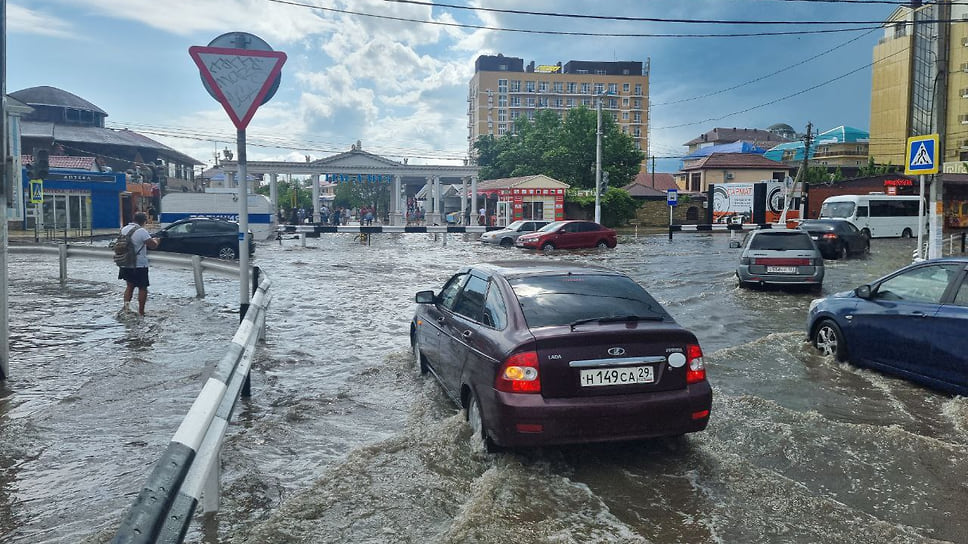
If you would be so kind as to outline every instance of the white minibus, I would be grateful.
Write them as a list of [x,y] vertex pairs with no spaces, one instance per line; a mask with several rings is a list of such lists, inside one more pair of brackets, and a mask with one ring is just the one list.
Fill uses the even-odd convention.
[[[821,207],[819,219],[845,219],[852,223],[869,238],[888,237],[912,237],[918,234],[919,196],[894,196],[881,193],[873,193],[865,195],[839,195],[826,198]],[[923,233],[927,233],[927,221],[925,221]]]

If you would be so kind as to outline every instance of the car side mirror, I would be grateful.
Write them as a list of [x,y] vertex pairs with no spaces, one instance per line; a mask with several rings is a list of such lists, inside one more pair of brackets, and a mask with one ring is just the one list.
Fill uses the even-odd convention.
[[435,303],[435,298],[434,293],[431,289],[427,291],[421,291],[416,293],[415,298],[415,302],[419,304],[431,304]]
[[866,299],[870,299],[872,295],[871,289],[870,285],[865,284],[855,289],[855,293],[859,298]]
[[740,248],[741,246],[740,242],[735,240],[729,242],[729,247],[732,248]]
[[153,235],[157,238],[165,238],[168,236],[168,232],[163,230],[158,232]]

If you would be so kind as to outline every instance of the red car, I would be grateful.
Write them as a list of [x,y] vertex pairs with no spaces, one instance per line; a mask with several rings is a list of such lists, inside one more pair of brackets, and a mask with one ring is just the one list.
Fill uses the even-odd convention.
[[463,269],[449,279],[438,294],[426,290],[416,293],[417,308],[409,332],[417,369],[433,374],[453,401],[466,411],[476,446],[492,452],[500,447],[523,447],[643,439],[704,431],[710,416],[712,392],[706,377],[702,350],[694,333],[679,325],[651,295],[626,275],[605,268],[558,262],[511,261],[478,264]]
[[617,244],[616,232],[595,222],[589,221],[569,220],[552,222],[535,232],[520,236],[515,242],[515,246],[531,249],[540,249],[546,251],[559,249],[600,248],[614,248]]

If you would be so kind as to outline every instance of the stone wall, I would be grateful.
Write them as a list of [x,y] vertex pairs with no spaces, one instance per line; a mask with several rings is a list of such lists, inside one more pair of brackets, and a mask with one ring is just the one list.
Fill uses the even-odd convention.
[[[665,200],[652,200],[642,202],[636,213],[636,218],[632,221],[637,221],[640,226],[649,227],[669,227],[669,206]],[[705,222],[705,210],[702,206],[704,201],[692,199],[688,202],[680,201],[673,211],[673,224],[699,224]],[[687,218],[690,208],[692,208],[695,219]]]

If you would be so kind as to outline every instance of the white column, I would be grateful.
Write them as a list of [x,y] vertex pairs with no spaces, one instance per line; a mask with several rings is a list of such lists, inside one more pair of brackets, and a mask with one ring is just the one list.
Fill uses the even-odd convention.
[[393,187],[391,192],[390,203],[391,209],[390,224],[395,226],[404,224],[403,215],[400,210],[405,209],[405,203],[401,202],[401,175],[394,175]]
[[467,178],[462,176],[461,181],[461,207],[460,214],[461,220],[465,225],[468,224],[467,219],[467,205],[469,196],[467,192]]
[[312,206],[312,221],[314,224],[320,222],[320,203],[319,205],[320,191],[319,174],[314,174],[311,176],[313,201]]
[[224,173],[224,181],[223,187],[228,188],[233,188],[237,187],[236,172],[231,170],[226,170]]
[[278,220],[278,196],[277,183],[278,173],[270,173],[270,194],[271,208],[273,216],[269,224],[275,224]]
[[434,195],[436,218],[436,224],[443,225],[446,223],[443,211],[443,203],[441,193],[441,182],[439,176],[433,176]]
[[478,201],[477,180],[477,175],[471,177],[471,191],[472,195],[471,206],[471,218],[472,216],[471,225],[477,224],[477,220],[479,209]]

